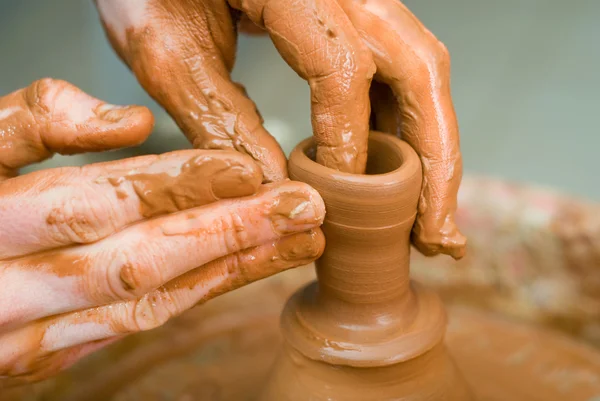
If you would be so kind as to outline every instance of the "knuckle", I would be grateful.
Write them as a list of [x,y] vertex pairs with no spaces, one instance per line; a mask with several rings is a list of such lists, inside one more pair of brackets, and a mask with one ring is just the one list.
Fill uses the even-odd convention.
[[314,77],[309,79],[309,85],[313,93],[321,84],[328,91],[337,93],[341,98],[345,98],[353,92],[360,90],[360,88],[368,88],[376,69],[372,54],[367,49],[360,46],[358,49],[352,50],[345,48],[340,48],[339,53],[343,56],[331,58],[326,65],[321,65],[317,66],[316,74],[308,73]]
[[362,45],[352,51],[341,50],[348,55],[342,58],[345,60],[338,65],[332,66],[338,75],[336,78],[351,83],[357,81],[362,81],[369,82],[372,78],[375,72],[375,65],[373,57],[370,51],[364,46]]
[[25,97],[26,103],[33,115],[37,119],[43,118],[42,119],[51,117],[54,110],[54,103],[59,94],[66,88],[67,84],[65,81],[49,78],[42,78],[32,83],[25,91]]
[[164,325],[169,319],[177,315],[177,308],[173,298],[167,291],[158,290],[146,295],[134,302],[131,312],[130,323],[130,330],[134,332],[150,330]]
[[375,72],[375,65],[374,61],[373,56],[370,50],[365,46],[361,44],[360,48],[355,51],[355,62],[357,73],[359,76],[365,75],[369,78],[371,78]]
[[446,46],[440,41],[435,39],[424,47],[426,50],[424,54],[418,57],[417,61],[419,65],[419,69],[423,71],[426,75],[428,75],[435,71],[449,72],[450,68],[450,54]]
[[125,292],[134,296],[138,296],[159,285],[162,281],[162,275],[156,264],[151,257],[144,261],[140,261],[138,256],[124,257],[124,263],[120,264],[117,270],[120,287]]
[[242,217],[236,212],[231,212],[220,221],[220,229],[223,237],[224,249],[229,253],[231,253],[248,248],[252,245],[250,236],[247,231]]
[[104,275],[106,283],[100,287],[108,294],[109,300],[125,300],[138,298],[162,283],[162,275],[152,257],[145,258],[141,255],[151,255],[151,252],[146,252],[137,245],[135,254],[127,249],[118,249],[112,252],[108,263],[108,272]]
[[444,43],[440,41],[436,41],[433,46],[432,53],[433,53],[438,66],[445,67],[449,68],[450,64],[450,53],[448,49]]
[[434,45],[436,54],[440,57],[445,58],[450,58],[450,54],[448,49],[446,45],[441,41],[437,40]]
[[139,274],[140,269],[133,262],[128,260],[124,260],[116,269],[116,280],[120,285],[116,288],[119,288],[124,294],[128,294],[135,295],[139,289],[143,287],[143,282],[144,278]]
[[229,255],[225,260],[225,263],[228,275],[232,280],[233,286],[239,287],[243,283],[248,283],[250,280],[247,263],[246,265],[245,261],[240,252]]
[[233,253],[224,259],[224,261],[228,275],[235,272],[238,271],[242,263],[242,259],[240,254],[238,253]]
[[46,218],[51,237],[60,243],[66,243],[87,244],[99,241],[107,236],[115,226],[109,224],[113,219],[106,215],[111,208],[107,206],[95,191],[88,190],[84,187],[80,193],[62,202],[60,206],[52,208]]

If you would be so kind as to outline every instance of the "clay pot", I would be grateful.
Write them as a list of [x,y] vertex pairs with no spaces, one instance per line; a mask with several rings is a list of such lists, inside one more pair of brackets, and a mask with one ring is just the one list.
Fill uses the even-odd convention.
[[327,242],[325,253],[315,264],[318,280],[299,291],[289,300],[282,314],[282,334],[286,342],[262,399],[271,401],[334,400],[465,400],[470,399],[465,384],[446,351],[442,341],[445,330],[446,317],[442,304],[436,295],[411,282],[409,277],[410,233],[415,219],[422,178],[420,160],[409,145],[393,136],[371,132],[366,175],[359,175],[337,172],[314,162],[314,140],[308,139],[299,144],[291,154],[289,164],[290,179],[308,183],[320,192],[326,204],[327,214],[323,229]]

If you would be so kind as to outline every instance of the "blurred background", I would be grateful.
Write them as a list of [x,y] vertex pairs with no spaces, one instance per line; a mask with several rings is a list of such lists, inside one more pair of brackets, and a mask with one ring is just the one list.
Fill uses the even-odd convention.
[[[460,126],[466,174],[488,175],[552,188],[593,200],[600,200],[600,127],[599,123],[600,59],[600,2],[596,0],[506,0],[502,1],[476,0],[405,0],[406,5],[449,47],[453,62],[452,89]],[[156,153],[190,146],[178,129],[141,89],[133,77],[112,52],[105,38],[91,1],[0,0],[0,96],[27,85],[32,81],[46,76],[68,80],[94,96],[116,104],[136,103],[150,106],[157,115],[157,128],[149,141],[139,149],[107,154],[56,158],[37,167],[82,163],[148,152]],[[264,116],[267,128],[279,139],[286,152],[311,132],[308,87],[280,58],[268,39],[242,37],[234,77],[245,85]]]

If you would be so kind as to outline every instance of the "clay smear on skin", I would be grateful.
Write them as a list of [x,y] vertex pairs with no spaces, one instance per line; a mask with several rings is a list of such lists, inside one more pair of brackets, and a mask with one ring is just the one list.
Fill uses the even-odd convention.
[[[126,198],[126,193],[118,188],[125,182],[130,182],[134,190],[140,201],[141,211],[142,216],[149,217],[185,210],[222,199],[252,193],[256,185],[256,176],[246,167],[240,163],[204,156],[198,156],[185,163],[177,174],[159,173],[154,174],[144,173],[132,173],[123,176],[107,178],[108,182],[117,188],[117,196],[121,199]],[[201,180],[207,180],[207,185],[202,186],[197,183]]]
[[[211,278],[201,275],[202,281],[196,282],[194,286],[189,289],[170,284],[161,287],[145,295],[139,300],[124,301],[72,313],[59,318],[45,328],[40,352],[51,352],[76,345],[108,338],[118,335],[132,333],[137,326],[142,330],[154,326],[155,313],[173,313],[178,314],[194,304],[193,299],[203,299],[224,284],[228,279],[227,275],[218,275]],[[178,299],[177,306],[170,301]],[[134,320],[127,320],[134,316]],[[161,310],[152,310],[157,307]]]
[[17,259],[6,266],[6,268],[36,272],[41,272],[50,273],[59,278],[71,276],[82,276],[87,270],[90,263],[89,258],[82,252],[65,252],[65,250],[54,250],[26,256],[26,262],[22,262]]
[[[315,203],[310,194],[293,192],[283,192],[277,199],[273,208],[271,216],[273,226],[275,231],[283,235],[290,234],[297,231],[289,228],[289,222],[293,220],[295,228],[306,224],[307,228],[314,226],[319,221],[319,217],[315,217],[314,209]],[[313,217],[301,218],[302,215],[307,215]]]

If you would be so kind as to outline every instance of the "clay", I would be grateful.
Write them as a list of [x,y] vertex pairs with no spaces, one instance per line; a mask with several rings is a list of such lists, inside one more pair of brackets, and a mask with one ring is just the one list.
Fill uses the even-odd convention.
[[[166,173],[140,173],[134,172],[124,175],[106,177],[108,182],[116,188],[120,187],[123,182],[130,182],[140,202],[142,217],[151,217],[171,213],[196,207],[223,199],[245,196],[253,194],[260,183],[261,175],[257,174],[257,170],[242,159],[236,160],[227,152],[214,151],[210,154],[206,154],[194,157],[182,165],[180,171],[173,175]],[[126,192],[117,190],[117,195],[121,200],[127,197]],[[198,183],[199,177],[205,183],[199,188]]]
[[409,275],[410,235],[416,212],[421,182],[420,160],[410,146],[391,135],[371,132],[366,176],[344,173],[322,166],[314,161],[315,140],[304,140],[290,155],[289,172],[292,179],[308,183],[319,191],[325,202],[327,213],[322,229],[327,240],[327,246],[321,258],[315,262],[318,280],[296,293],[287,304],[282,314],[282,333],[286,342],[262,396],[263,401],[328,400],[335,396],[336,400],[465,400],[469,399],[469,391],[446,351],[442,342],[447,317],[440,301],[434,294],[411,282]]

